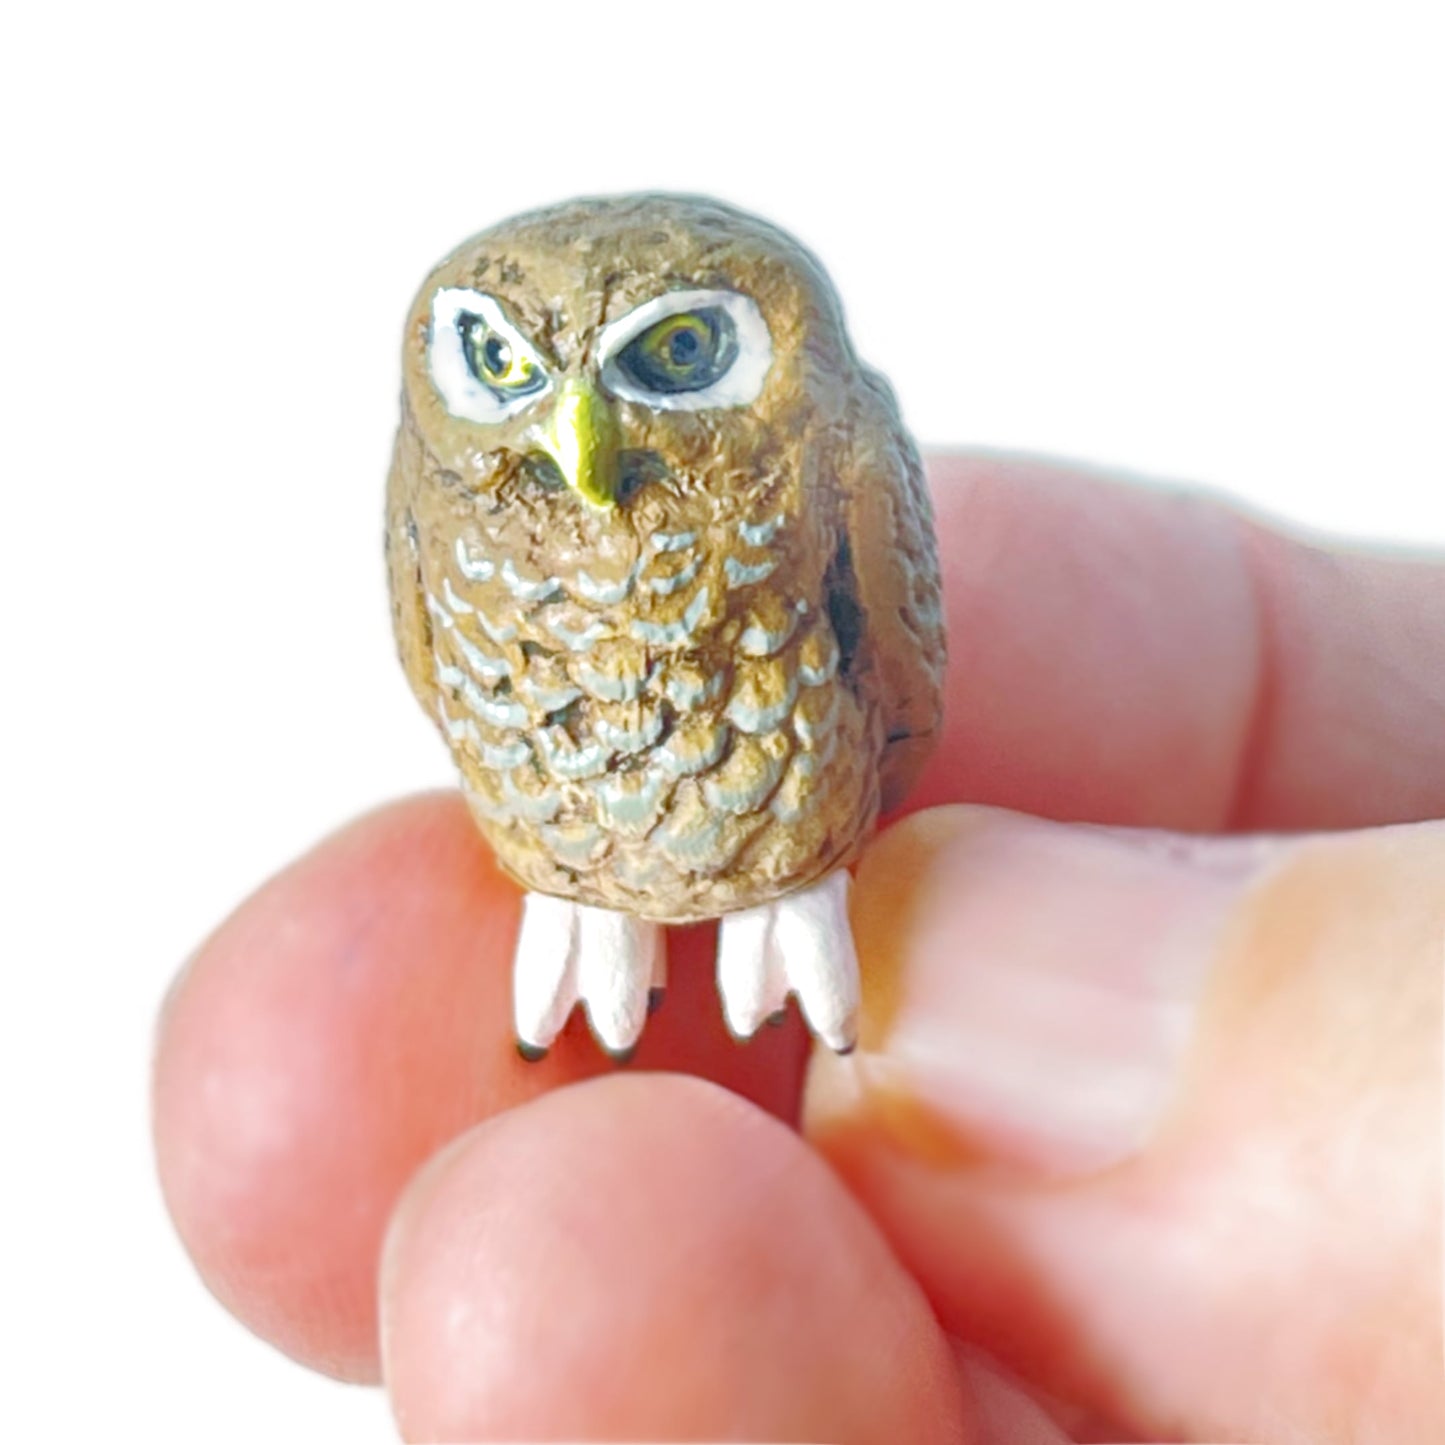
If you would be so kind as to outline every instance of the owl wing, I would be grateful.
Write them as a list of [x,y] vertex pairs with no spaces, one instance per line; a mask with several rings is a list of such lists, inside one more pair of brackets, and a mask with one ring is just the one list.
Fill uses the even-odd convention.
[[415,435],[408,417],[404,418],[397,434],[387,488],[387,513],[385,548],[394,630],[400,658],[411,688],[428,715],[435,717],[435,679],[432,666],[431,622],[426,609],[417,528],[410,507],[411,489],[419,460]]
[[843,497],[843,522],[847,564],[852,570],[863,675],[871,677],[884,720],[885,744],[879,768],[883,811],[897,807],[914,783],[935,742],[940,724],[946,655],[940,579],[932,508],[920,457],[901,422],[891,390],[881,376],[865,371],[860,410],[853,427],[851,464]]

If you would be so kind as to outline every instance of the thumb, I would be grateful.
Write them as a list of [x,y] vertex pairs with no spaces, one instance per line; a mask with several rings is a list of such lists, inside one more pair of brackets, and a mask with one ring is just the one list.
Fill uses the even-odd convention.
[[1121,1433],[1201,1440],[1402,1442],[1440,1439],[1441,976],[1445,939],[1445,826],[1427,825],[1285,840],[1203,839],[1048,823],[984,809],[945,808],[915,816],[885,835],[864,859],[853,901],[865,978],[861,1047],[850,1059],[817,1058],[809,1081],[807,1128],[881,1224],[951,1330]]

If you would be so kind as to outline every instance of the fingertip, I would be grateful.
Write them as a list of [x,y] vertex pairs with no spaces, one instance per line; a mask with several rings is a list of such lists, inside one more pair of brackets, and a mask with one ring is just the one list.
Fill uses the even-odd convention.
[[407,800],[359,819],[271,880],[232,914],[190,960],[166,997],[156,1035],[152,1095],[153,1132],[160,1182],[172,1220],[207,1286],[243,1323],[301,1362],[344,1380],[376,1380],[374,1261],[390,1207],[413,1168],[484,1108],[483,1084],[469,1058],[475,1037],[461,1023],[495,1008],[495,981],[473,959],[500,948],[515,924],[515,893],[496,871],[459,806],[440,796]]
[[948,1349],[919,1289],[897,1264],[859,1208],[797,1136],[731,1093],[679,1076],[634,1074],[597,1080],[554,1093],[474,1129],[425,1170],[400,1207],[388,1239],[382,1277],[386,1380],[404,1438],[713,1438],[955,1441],[965,1437],[964,1406]]
[[807,1129],[927,1288],[948,1328],[993,1350],[1028,1378],[1139,1435],[1182,1429],[1194,1439],[1260,1438],[1266,1411],[1324,1439],[1340,1420],[1381,1437],[1438,1398],[1438,1374],[1400,1342],[1422,1339],[1439,1314],[1438,1281],[1417,1270],[1429,1201],[1438,1206],[1438,1070],[1445,831],[1437,824],[1346,834],[1269,838],[1206,838],[1052,823],[991,810],[956,808],[915,816],[882,840],[857,879],[866,1030],[857,1060],[814,1059]]
[[909,805],[910,810],[952,802],[984,803],[1056,818],[1184,828],[1216,827],[1234,801],[1241,747],[1251,719],[1259,670],[1259,642],[1250,580],[1230,513],[1202,496],[1074,464],[1005,453],[977,452],[928,459],[936,508],[949,643],[942,735]]
[[[555,1087],[614,1068],[576,1016],[544,1060],[528,1063],[517,1055],[512,1029],[511,964],[520,908],[519,890],[501,874],[456,795],[430,795],[394,804],[355,821],[279,874],[243,904],[198,951],[166,997],[154,1050],[153,1125],[160,1184],[177,1230],[208,1288],[245,1324],[297,1360],[342,1379],[375,1380],[378,1370],[376,1270],[386,1220],[409,1178],[438,1148],[477,1122]],[[712,977],[713,929],[678,929],[671,942],[673,986],[666,1005],[648,1025],[636,1064],[704,1072],[789,1119],[796,1115],[807,1044],[797,1027],[739,1049],[723,1029]]]

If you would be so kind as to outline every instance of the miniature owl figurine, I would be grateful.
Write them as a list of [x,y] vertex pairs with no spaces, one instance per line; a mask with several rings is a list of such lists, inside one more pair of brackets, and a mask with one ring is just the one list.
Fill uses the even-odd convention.
[[449,743],[473,816],[504,867],[527,891],[515,962],[515,1025],[525,1056],[543,1054],[580,1000],[602,1047],[625,1057],[666,980],[662,923],[721,918],[717,974],[728,1027],[745,1039],[795,995],[815,1034],[838,1051],[853,1045],[859,982],[847,911],[847,866],[880,813],[903,799],[938,731],[944,639],[931,511],[919,460],[887,384],[855,359],[834,291],[815,259],[781,230],[731,207],[703,198],[646,195],[577,201],[510,220],[466,241],[430,274],[405,325],[403,410],[389,478],[387,548],[396,635],[410,685]]

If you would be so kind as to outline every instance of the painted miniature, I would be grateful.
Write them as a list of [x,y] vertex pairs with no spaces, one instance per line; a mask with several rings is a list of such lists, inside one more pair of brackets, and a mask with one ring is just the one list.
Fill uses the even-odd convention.
[[527,891],[515,965],[515,1026],[525,1055],[544,1053],[580,999],[603,1048],[625,1057],[666,979],[662,923],[721,918],[717,974],[730,1030],[747,1038],[795,994],[814,1032],[838,1051],[853,1046],[859,982],[847,911],[848,863],[883,811],[898,804],[919,772],[938,727],[944,639],[931,511],[919,460],[886,382],[855,359],[834,291],[814,258],[774,226],[710,199],[649,195],[577,201],[510,220],[467,241],[431,272],[405,326],[403,411],[389,481],[387,548],[396,633],[408,680],[452,749],[472,813],[503,865]]

